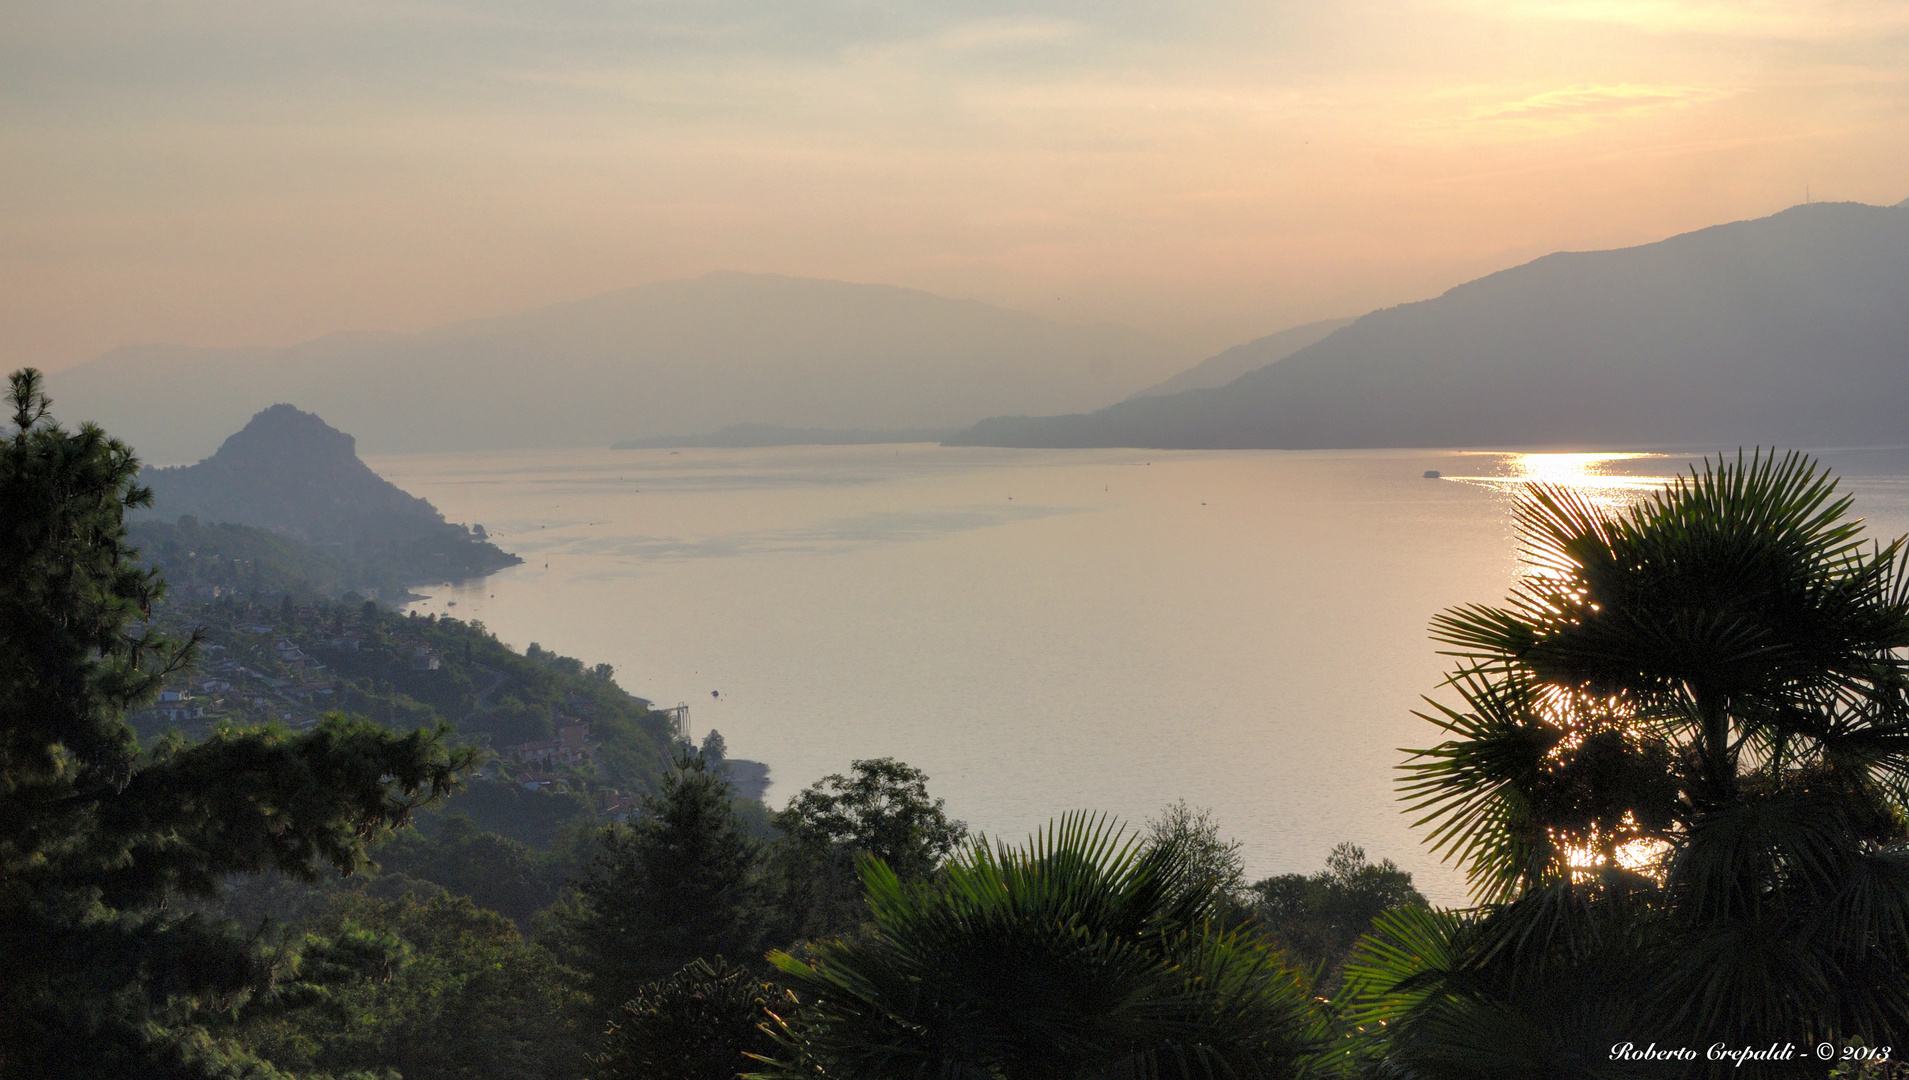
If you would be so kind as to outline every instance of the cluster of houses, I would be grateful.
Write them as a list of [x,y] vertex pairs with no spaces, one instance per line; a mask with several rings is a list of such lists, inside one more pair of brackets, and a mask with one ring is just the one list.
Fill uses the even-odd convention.
[[622,794],[617,792],[611,792],[606,798],[602,811],[605,816],[618,823],[627,823],[632,816],[641,812],[642,801],[640,796]]
[[[332,708],[337,688],[328,667],[288,638],[278,638],[269,645],[283,675],[271,675],[238,662],[225,644],[204,645],[199,677],[187,685],[163,690],[157,700],[138,719],[173,725],[204,723],[227,716],[278,720],[302,727],[316,722],[318,716]],[[271,634],[272,626],[247,626],[236,628],[246,632]]]
[[547,790],[567,788],[567,780],[557,770],[565,766],[576,767],[591,763],[598,745],[590,740],[590,727],[581,720],[567,719],[556,727],[556,739],[525,742],[500,748],[500,756],[511,764],[505,770],[526,788]]
[[[318,656],[358,652],[365,643],[365,635],[343,627],[312,639],[310,652],[276,626],[257,624],[231,628],[254,637],[204,646],[198,675],[190,684],[167,688],[143,717],[175,726],[195,726],[228,717],[248,720],[271,719],[297,726],[309,725],[330,708],[337,689],[334,673]],[[502,747],[484,772],[534,790],[579,791],[578,772],[593,765],[599,746],[590,729],[598,710],[594,701],[574,692],[565,696],[552,738]],[[585,785],[610,820],[625,821],[641,810],[641,797]],[[409,644],[399,654],[413,671],[437,671],[445,661],[431,644]],[[753,762],[742,764],[741,787],[766,788],[766,779],[748,771]],[[687,705],[665,711],[678,728],[687,730]]]
[[156,703],[149,711],[154,715],[169,723],[176,724],[203,718],[205,714],[205,707],[186,690],[162,690]]

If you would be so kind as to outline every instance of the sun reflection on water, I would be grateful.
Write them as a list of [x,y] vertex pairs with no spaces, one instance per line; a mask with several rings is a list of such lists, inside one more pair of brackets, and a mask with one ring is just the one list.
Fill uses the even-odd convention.
[[1449,479],[1480,484],[1513,491],[1530,484],[1545,484],[1571,488],[1599,507],[1614,509],[1633,504],[1638,498],[1667,484],[1672,478],[1668,469],[1662,474],[1647,474],[1626,463],[1659,458],[1668,466],[1675,460],[1667,455],[1639,452],[1599,452],[1595,453],[1522,453],[1479,455],[1495,459],[1494,475],[1453,476]]
[[1507,462],[1516,472],[1511,479],[1576,487],[1654,487],[1663,484],[1662,477],[1645,477],[1611,473],[1608,469],[1609,463],[1659,457],[1648,453],[1529,453],[1514,455]]

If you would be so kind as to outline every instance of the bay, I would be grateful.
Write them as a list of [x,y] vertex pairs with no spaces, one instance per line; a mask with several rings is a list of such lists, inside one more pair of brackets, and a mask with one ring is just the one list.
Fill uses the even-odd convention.
[[[1519,572],[1510,506],[1521,481],[1569,482],[1612,504],[1637,496],[1686,464],[1686,455],[1493,453],[1402,450],[1317,452],[1022,451],[913,445],[680,451],[583,449],[398,456],[372,459],[373,468],[458,521],[480,523],[527,563],[483,580],[423,588],[413,611],[480,620],[506,641],[614,665],[623,688],[664,705],[689,703],[695,738],[719,728],[733,754],[772,765],[771,805],[858,758],[895,757],[928,771],[932,791],[973,828],[1015,839],[1069,809],[1103,810],[1137,826],[1176,798],[1211,810],[1242,846],[1251,876],[1318,869],[1333,844],[1349,840],[1401,864],[1438,903],[1462,902],[1463,879],[1425,850],[1395,795],[1402,749],[1437,742],[1437,730],[1415,715],[1448,666],[1425,635],[1429,617],[1449,605],[1500,600]],[[1909,526],[1909,460],[1898,450],[1828,454],[1878,531],[1894,536]]]

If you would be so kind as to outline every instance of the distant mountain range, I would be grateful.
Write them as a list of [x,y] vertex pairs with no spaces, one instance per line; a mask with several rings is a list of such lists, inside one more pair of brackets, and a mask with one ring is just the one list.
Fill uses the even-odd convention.
[[956,428],[902,429],[849,429],[793,428],[761,424],[734,424],[712,433],[626,440],[613,444],[612,449],[702,448],[737,448],[818,445],[862,445],[900,443],[940,442],[956,433]]
[[1354,322],[1354,318],[1341,318],[1304,324],[1227,349],[1160,383],[1137,392],[1134,398],[1166,395],[1188,390],[1223,386],[1246,373],[1279,361],[1323,339],[1335,331]]
[[193,466],[145,469],[139,480],[154,491],[154,505],[148,513],[166,522],[185,517],[209,524],[230,523],[257,527],[307,544],[335,558],[376,566],[407,584],[479,576],[522,561],[488,542],[481,525],[470,527],[448,523],[434,506],[381,478],[357,457],[353,437],[290,405],[282,403],[261,411],[206,459]]
[[377,453],[596,444],[713,431],[735,423],[835,429],[956,429],[999,412],[1090,410],[1122,399],[1182,369],[1193,357],[1137,330],[1110,324],[1077,327],[998,307],[887,286],[727,272],[642,286],[513,316],[463,323],[416,334],[336,334],[302,345],[276,349],[217,349],[159,345],[126,347],[47,379],[64,416],[98,421],[153,462],[191,461],[211,451],[210,433],[231,429],[273,402],[294,401],[343,425]]
[[1454,288],[1438,298],[1375,311],[1281,360],[1216,387],[1139,398],[1081,415],[996,417],[949,439],[951,444],[1029,447],[1278,448],[1413,446],[1841,446],[1909,443],[1909,206],[1908,202],[1893,208],[1850,203],[1813,204],[1622,250],[1555,254]]

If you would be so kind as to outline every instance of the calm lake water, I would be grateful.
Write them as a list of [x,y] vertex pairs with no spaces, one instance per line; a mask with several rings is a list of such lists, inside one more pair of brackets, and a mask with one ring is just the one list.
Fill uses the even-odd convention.
[[[622,687],[664,705],[689,702],[696,738],[717,727],[735,755],[772,765],[771,804],[857,758],[895,757],[928,771],[931,790],[974,828],[1017,838],[1063,811],[1091,807],[1139,823],[1177,797],[1213,809],[1257,876],[1319,869],[1331,845],[1348,839],[1411,870],[1435,901],[1460,902],[1463,880],[1424,851],[1393,790],[1402,748],[1437,742],[1435,728],[1411,714],[1446,668],[1424,628],[1442,607],[1501,599],[1519,569],[1508,507],[1521,477],[1583,484],[1605,499],[1632,498],[1684,464],[1685,457],[1434,452],[1021,451],[907,446],[658,451],[571,450],[375,458],[373,468],[459,521],[480,523],[527,563],[479,582],[429,589],[415,610],[480,620],[518,649],[534,641],[590,664],[612,662]],[[1909,454],[1896,451],[1826,454],[1878,532],[1909,532]]]

